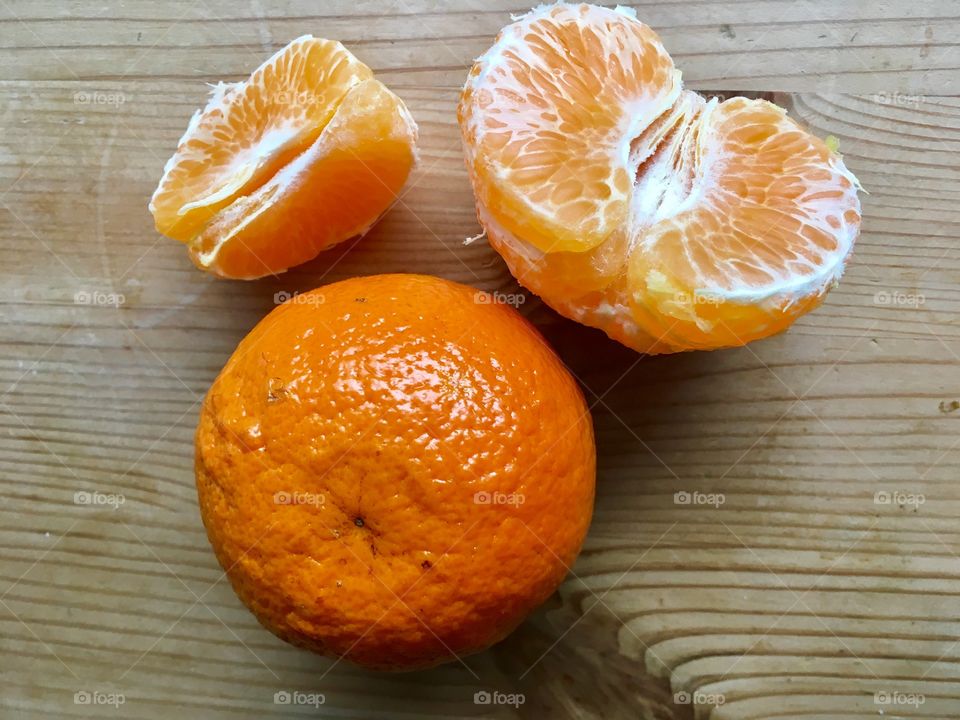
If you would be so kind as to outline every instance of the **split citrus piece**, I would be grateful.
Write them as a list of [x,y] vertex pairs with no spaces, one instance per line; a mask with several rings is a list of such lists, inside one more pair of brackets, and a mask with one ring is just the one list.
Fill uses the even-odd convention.
[[561,3],[539,7],[505,29],[473,68],[460,98],[459,119],[480,222],[518,280],[566,316],[606,331],[610,336],[642,352],[657,353],[736,346],[784,330],[799,316],[817,306],[841,275],[860,228],[859,184],[838,155],[771,103],[738,97],[722,102],[683,89],[680,75],[656,34],[627,9]]
[[279,51],[240,83],[216,85],[206,107],[194,115],[149,204],[158,232],[186,243],[192,260],[200,268],[222,277],[250,279],[280,272],[311,259],[333,245],[366,232],[395,200],[414,163],[417,127],[402,101],[373,76],[372,71],[337,42],[303,35]]

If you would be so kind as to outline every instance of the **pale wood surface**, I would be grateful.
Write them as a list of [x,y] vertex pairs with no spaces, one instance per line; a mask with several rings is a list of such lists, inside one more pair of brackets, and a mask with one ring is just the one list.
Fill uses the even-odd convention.
[[[478,231],[455,126],[454,101],[467,67],[520,5],[487,1],[75,2],[0,0],[0,315],[0,717],[384,717],[791,718],[960,717],[960,373],[960,173],[959,4],[952,0],[909,2],[775,0],[651,2],[638,5],[641,18],[658,30],[692,86],[705,89],[770,91],[818,134],[838,136],[849,165],[866,187],[864,232],[848,274],[824,307],[781,336],[736,351],[645,359],[552,314],[531,297],[521,310],[536,321],[583,383],[594,410],[601,459],[596,516],[584,553],[556,598],[497,649],[427,673],[379,676],[287,647],[257,625],[223,580],[198,519],[192,475],[192,437],[199,399],[240,338],[273,306],[274,292],[301,290],[357,274],[385,271],[429,272],[490,289],[516,289],[501,261],[484,243],[462,244]],[[305,32],[342,39],[401,93],[421,125],[423,162],[402,201],[368,238],[276,279],[246,284],[215,281],[192,268],[180,246],[155,234],[145,203],[192,110],[204,102],[207,82],[239,78],[289,39]],[[522,708],[475,706],[473,694],[482,689],[525,693]],[[277,690],[322,692],[321,710],[273,704]],[[76,691],[123,692],[122,708],[74,704]],[[75,492],[123,493],[120,509],[75,505]],[[680,690],[723,695],[718,709],[673,703]],[[724,494],[721,507],[676,505],[678,491]],[[77,291],[123,294],[119,308],[75,304]],[[875,503],[876,491],[923,493],[920,506]],[[876,704],[876,693],[923,693],[924,704]],[[904,298],[921,296],[922,304],[877,302],[877,292]],[[82,103],[113,95],[123,104]]]

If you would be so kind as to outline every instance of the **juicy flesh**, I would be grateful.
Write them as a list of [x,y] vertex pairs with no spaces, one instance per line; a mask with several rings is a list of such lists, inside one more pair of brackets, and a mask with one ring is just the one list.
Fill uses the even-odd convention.
[[[476,65],[462,105],[483,119],[468,125],[469,142],[482,160],[475,168],[484,178],[483,202],[504,218],[511,230],[521,232],[542,250],[582,250],[599,244],[628,217],[630,200],[629,143],[624,139],[633,127],[645,126],[669,107],[679,92],[679,79],[666,52],[650,29],[617,13],[607,12],[591,23],[565,22],[563,6],[532,21],[507,27],[499,39],[497,56],[486,66]],[[581,13],[587,18],[600,8],[591,8]],[[471,94],[473,81],[478,89]]]
[[169,237],[188,242],[217,213],[236,199],[260,187],[313,143],[330,120],[343,98],[352,87],[373,76],[369,68],[357,61],[337,42],[305,36],[294,41],[258,68],[246,82],[232,84],[218,84],[206,108],[195,115],[151,202],[158,230]]
[[313,258],[323,249],[366,230],[395,198],[413,165],[416,126],[402,102],[373,76],[373,72],[337,42],[306,36],[296,39],[264,63],[245,82],[217,85],[207,106],[194,116],[149,205],[159,232],[188,244],[191,258],[200,267],[225,277],[253,278],[280,271]]
[[[800,288],[831,267],[859,222],[854,183],[840,165],[835,165],[825,144],[796,125],[779,107],[763,101],[735,98],[708,108],[702,115],[699,130],[704,152],[695,170],[692,189],[681,202],[660,204],[652,224],[637,228],[639,241],[636,258],[680,288],[694,288],[726,298],[758,296],[773,289],[783,293]],[[682,179],[685,166],[672,164]]]
[[505,29],[492,49],[475,65],[461,99],[460,120],[480,208],[495,220],[502,236],[494,243],[504,247],[518,278],[557,306],[582,297],[577,307],[627,300],[639,332],[686,347],[737,344],[781,329],[813,305],[840,273],[858,231],[860,219],[856,180],[824,143],[791,121],[782,109],[765,101],[734,98],[721,103],[682,89],[677,71],[654,33],[628,11],[560,4],[542,7]]
[[[399,194],[414,160],[411,136],[412,122],[399,100],[376,80],[366,81],[352,88],[314,144],[255,191],[236,200],[214,218],[189,244],[190,257],[200,268],[216,267],[220,274],[236,278],[254,278],[305,262],[340,241],[364,233]],[[284,191],[292,186],[296,192]]]

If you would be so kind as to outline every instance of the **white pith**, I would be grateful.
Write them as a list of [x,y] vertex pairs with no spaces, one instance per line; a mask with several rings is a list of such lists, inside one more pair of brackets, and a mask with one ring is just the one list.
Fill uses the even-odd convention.
[[[619,135],[621,139],[611,160],[618,161],[625,167],[629,162],[632,139],[640,134],[641,130],[674,105],[682,90],[681,73],[676,68],[673,72],[673,89],[664,97],[649,96],[636,98],[626,106]],[[483,86],[489,73],[503,63],[505,55],[509,50],[521,57],[534,58],[529,46],[523,39],[524,30],[563,3],[540,5],[502,30],[497,41],[477,62],[482,70],[477,77],[468,79],[467,86],[478,88]],[[616,13],[636,23],[636,11],[620,6],[613,10],[590,5],[587,14]],[[543,209],[525,197],[515,197],[532,213],[540,213]],[[479,142],[484,134],[482,126],[478,122],[468,122],[467,127],[476,134]],[[492,170],[496,180],[505,180],[509,174],[495,166]],[[611,187],[612,194],[626,200],[628,196]],[[655,46],[665,55],[667,50],[656,40]]]
[[[284,193],[296,190],[305,174],[332,148],[330,135],[349,128],[342,118],[343,105],[341,105],[315,141],[303,152],[282,168],[256,192],[270,191],[276,198]],[[263,202],[255,212],[244,214],[242,221],[231,224],[229,232],[219,237],[217,242],[209,251],[198,253],[197,258],[205,266],[213,266],[219,253],[229,240],[239,234],[264,213],[271,211],[271,205]],[[396,108],[400,123],[394,126],[394,131],[399,135],[405,134],[415,139],[417,134],[417,126],[408,109],[401,102]],[[349,236],[363,236],[377,223],[382,214]],[[218,218],[228,216],[234,206],[231,205],[223,209],[212,222],[217,222]],[[413,142],[414,166],[418,160],[415,141]],[[288,268],[279,268],[274,273],[282,272]]]
[[[207,104],[193,114],[173,156],[165,163],[163,175],[150,201],[149,209],[156,217],[156,199],[182,180],[177,165],[204,162],[204,149],[225,141],[228,150],[204,166],[200,181],[190,187],[190,202],[176,194],[176,213],[181,219],[200,207],[210,209],[191,225],[180,225],[177,236],[187,244],[196,263],[218,275],[218,255],[228,241],[235,238],[265,214],[279,198],[301,190],[313,163],[320,161],[338,141],[329,139],[334,125],[340,130],[339,140],[366,137],[343,119],[348,104],[351,110],[366,106],[367,98],[376,96],[381,119],[385,108],[393,104],[396,112],[388,136],[408,141],[413,158],[411,169],[418,163],[417,126],[407,107],[339,42],[318,39],[306,33],[279,49],[241,82],[213,84]],[[229,113],[240,111],[238,120],[257,134],[240,134],[235,142],[228,132],[235,127]],[[380,216],[338,242],[367,233]]]
[[[261,164],[280,148],[299,134],[303,128],[292,126],[274,128],[262,138],[258,144],[235,156],[232,160],[229,170],[224,173],[224,181],[209,194],[181,207],[178,214],[183,215],[190,209],[212,204],[232,194],[255,173]],[[232,83],[219,82],[211,87],[211,93],[205,106],[194,112],[185,131],[177,143],[178,151],[166,161],[162,177],[148,205],[152,214],[155,210],[155,199],[167,189],[171,173],[180,160],[179,151],[195,134],[202,118],[216,111],[226,113],[229,98],[236,92],[241,90],[252,78],[269,67],[277,64],[280,59],[295,46],[314,40],[312,34],[304,34],[277,51],[253,71],[248,79]]]
[[[769,282],[728,287],[696,287],[689,291],[694,297],[705,296],[721,302],[769,308],[771,312],[783,310],[799,300],[826,292],[840,277],[859,231],[859,223],[850,223],[839,213],[839,228],[829,226],[819,201],[807,201],[803,222],[828,234],[836,243],[830,252],[820,250],[815,263],[798,256],[783,262],[783,270],[762,263],[760,257],[749,257],[752,266],[764,271],[772,278]],[[669,153],[655,149],[656,154],[633,186],[630,207],[629,233],[630,243],[627,254],[653,240],[641,230],[711,202],[709,193],[718,191],[717,179],[723,168],[724,159],[719,143],[712,142],[710,117],[718,105],[716,99],[706,103],[697,122],[701,131],[695,147],[698,167],[689,191],[681,187],[669,164]],[[529,273],[523,283],[554,307],[563,306],[576,320],[604,329],[615,316],[619,325],[631,318],[629,290],[624,282],[611,299],[597,304],[594,296],[584,303],[573,297],[547,297],[539,286],[537,273]],[[522,31],[513,29],[525,27],[565,3],[538,6],[502,32],[497,41],[478,61],[479,74],[469,76],[466,88],[474,99],[483,88],[492,69],[504,61],[505,51],[523,49]],[[484,228],[518,256],[535,265],[546,256],[540,249],[509,231],[478,201],[478,215]],[[839,189],[840,178],[846,179],[845,198],[859,214],[860,206],[856,193],[862,188],[856,178],[845,166],[841,157],[834,153],[830,159],[832,189]],[[629,157],[631,143],[650,123],[650,107],[628,108],[629,127],[625,128],[620,153]],[[466,117],[464,136],[482,137],[482,109],[476,108]],[[636,302],[655,302],[657,278],[651,277],[647,281],[652,294],[631,298]],[[636,12],[619,6],[613,11],[595,7],[596,12],[615,12],[636,22]],[[678,72],[677,88],[664,112],[670,112],[682,90]],[[680,311],[684,318],[699,323],[695,307]],[[475,148],[466,143],[468,165],[473,166]],[[521,196],[520,200],[533,210],[543,211]],[[630,158],[629,166],[635,170],[640,163],[637,158]]]

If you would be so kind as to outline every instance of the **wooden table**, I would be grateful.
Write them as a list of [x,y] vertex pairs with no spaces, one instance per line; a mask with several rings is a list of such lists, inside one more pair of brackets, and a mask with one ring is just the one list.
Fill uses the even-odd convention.
[[[303,290],[353,275],[389,271],[427,272],[506,293],[517,287],[487,244],[462,242],[478,232],[455,124],[454,105],[468,65],[521,6],[498,0],[309,0],[75,2],[0,0],[0,263],[0,414],[0,718],[264,718],[270,717],[793,718],[960,717],[960,248],[960,51],[960,5],[954,0],[763,0],[642,3],[638,15],[660,33],[691,87],[774,92],[814,133],[833,135],[866,188],[863,234],[848,273],[822,309],[802,319],[788,334],[737,350],[645,359],[546,310],[532,295],[523,307],[583,382],[594,413],[600,458],[596,515],[584,552],[556,597],[498,648],[431,672],[375,675],[288,647],[260,627],[223,580],[198,518],[192,471],[192,438],[200,398],[239,340],[274,304],[274,293]],[[406,100],[421,126],[423,160],[404,198],[370,236],[276,279],[250,283],[216,281],[192,268],[181,246],[156,235],[145,204],[192,111],[204,103],[209,82],[240,79],[274,50],[304,32],[343,40]],[[474,704],[480,689],[525,695],[520,708]],[[320,707],[273,702],[283,692],[323,693]],[[720,495],[713,504],[682,504],[683,492]]]

